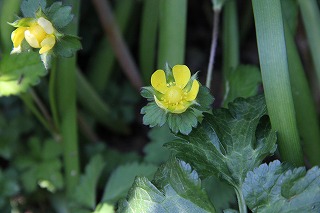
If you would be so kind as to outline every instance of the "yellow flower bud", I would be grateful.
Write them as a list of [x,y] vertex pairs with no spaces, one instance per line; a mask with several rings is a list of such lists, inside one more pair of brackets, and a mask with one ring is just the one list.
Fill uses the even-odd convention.
[[13,53],[15,52],[19,52],[18,50],[19,48],[20,50],[22,41],[25,39],[31,47],[36,48],[40,48],[39,53],[42,54],[49,52],[54,46],[56,42],[55,30],[51,22],[46,19],[42,17],[41,17],[37,19],[36,19],[28,24],[30,26],[24,27],[19,27],[14,31],[12,32],[11,37],[14,47]]

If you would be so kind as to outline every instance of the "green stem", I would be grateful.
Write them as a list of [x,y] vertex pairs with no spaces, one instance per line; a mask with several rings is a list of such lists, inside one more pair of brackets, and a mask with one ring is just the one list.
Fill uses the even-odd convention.
[[[75,77],[76,71],[76,57],[65,59],[67,58],[59,58],[57,61],[56,71],[56,76],[55,93],[57,102],[57,106],[59,114],[60,127],[63,144],[63,151],[65,175],[66,191],[68,196],[71,196],[74,190],[78,183],[79,179],[79,168],[78,139],[77,130],[76,95],[76,81]],[[79,17],[80,1],[76,0],[65,0],[64,3],[72,6],[72,12],[75,16],[73,21],[66,30],[66,33],[77,34],[78,28]]]
[[185,55],[185,46],[187,11],[187,0],[161,0],[159,7],[159,39],[158,62],[158,67],[164,67],[167,62],[171,66],[178,64],[183,64]]
[[243,194],[241,190],[241,186],[240,188],[236,187],[235,190],[237,198],[239,210],[240,213],[247,213],[247,208],[245,200]]
[[293,100],[292,95],[287,60],[286,46],[285,42],[283,25],[280,1],[276,0],[270,0],[266,1],[262,0],[252,0],[256,29],[259,57],[263,83],[268,111],[273,129],[277,131],[278,135],[278,143],[279,151],[283,160],[291,163],[297,166],[303,165],[303,156],[298,133]]
[[143,76],[144,83],[149,84],[151,75],[154,70],[155,62],[155,55],[156,51],[149,51],[156,49],[156,44],[158,24],[159,8],[159,0],[144,0],[144,4],[142,16],[141,27],[140,45],[139,56],[141,69]]
[[218,41],[219,31],[219,22],[221,9],[214,9],[213,22],[213,26],[212,37],[210,54],[208,67],[206,81],[206,85],[210,90],[211,85],[213,68],[215,57],[216,49]]
[[28,108],[35,116],[44,127],[56,138],[57,134],[54,129],[53,127],[47,119],[46,119],[35,105],[33,99],[32,95],[29,93],[24,93],[19,96],[24,103]]
[[239,64],[239,31],[238,27],[237,6],[237,1],[235,0],[230,0],[225,3],[223,13],[223,64],[223,68],[224,78],[228,81],[230,72],[234,70]]
[[303,150],[312,166],[320,165],[320,157],[319,153],[320,147],[320,132],[319,123],[315,106],[307,80],[305,74],[304,70],[297,48],[292,34],[290,30],[286,20],[284,20],[286,43],[288,57],[288,61],[290,76],[290,80],[292,88],[293,99],[296,113],[298,128],[303,144]]
[[319,7],[316,1],[317,0],[298,0],[299,5],[303,20],[304,26],[305,27],[311,53],[318,80],[318,84],[320,84],[320,62],[319,58],[320,52],[320,30],[319,26],[320,16]]

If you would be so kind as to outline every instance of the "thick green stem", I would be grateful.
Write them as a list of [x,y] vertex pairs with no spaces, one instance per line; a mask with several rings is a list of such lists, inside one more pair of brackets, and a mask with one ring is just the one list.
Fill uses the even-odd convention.
[[319,28],[320,16],[319,7],[316,1],[317,0],[298,0],[299,5],[303,20],[304,26],[305,27],[311,53],[318,80],[318,84],[320,84],[320,62],[319,58],[320,52],[320,26]]
[[159,6],[159,0],[144,0],[144,5],[141,24],[141,29],[140,44],[139,55],[140,65],[143,77],[144,83],[149,84],[151,75],[154,70],[155,62],[155,55],[156,51],[152,51],[156,49],[157,33],[158,26]]
[[[56,73],[56,85],[55,83],[57,106],[59,115],[60,127],[63,144],[63,151],[65,175],[65,179],[67,194],[70,197],[78,183],[79,179],[79,166],[78,145],[77,124],[76,101],[76,81],[75,77],[76,71],[76,56],[67,59],[65,58],[60,58],[57,60]],[[72,11],[75,16],[71,24],[68,26],[67,33],[73,34],[77,35],[79,17],[80,1],[76,0],[65,0],[64,3],[72,6]]]
[[171,66],[178,64],[183,64],[185,55],[185,46],[187,11],[187,0],[160,0],[159,13],[160,16],[159,21],[159,39],[158,62],[158,68],[163,67],[164,69],[166,62]]
[[237,198],[239,210],[240,213],[247,213],[247,208],[245,200],[242,192],[240,188],[236,187],[235,190]]
[[235,0],[230,0],[225,3],[223,10],[223,33],[222,31],[223,37],[223,68],[224,78],[227,80],[229,77],[230,72],[233,70],[238,66],[239,62],[239,31],[238,27],[237,6],[237,1]]
[[290,80],[287,61],[287,56],[282,17],[280,1],[276,0],[252,0],[256,29],[259,57],[263,83],[268,111],[273,129],[277,131],[278,135],[278,143],[279,151],[283,160],[291,163],[297,166],[303,165],[303,157],[296,123],[295,112],[291,90]]
[[319,153],[320,147],[320,130],[314,101],[313,101],[311,93],[305,74],[304,70],[297,48],[292,34],[285,19],[285,34],[289,69],[291,85],[297,120],[298,128],[302,141],[303,150],[312,166],[320,165],[320,157]]

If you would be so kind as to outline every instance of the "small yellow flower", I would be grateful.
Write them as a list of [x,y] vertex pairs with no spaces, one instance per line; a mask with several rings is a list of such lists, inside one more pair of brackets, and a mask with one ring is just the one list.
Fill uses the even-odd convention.
[[174,81],[168,83],[164,70],[159,70],[155,71],[151,77],[151,84],[154,89],[159,92],[159,95],[154,95],[155,103],[161,108],[169,111],[172,113],[182,113],[186,111],[188,107],[195,103],[194,99],[195,100],[199,91],[199,83],[197,80],[193,80],[191,87],[187,86],[190,80],[191,76],[190,70],[187,66],[183,65],[175,65],[172,70]]
[[14,48],[12,52],[19,52],[21,49],[21,44],[24,39],[26,40],[31,47],[36,48],[40,48],[39,52],[40,54],[44,54],[50,51],[54,46],[56,42],[55,30],[51,22],[46,19],[42,17],[39,18],[32,21],[30,21],[27,27],[19,27],[14,31],[12,32],[11,37],[12,43],[13,41]]

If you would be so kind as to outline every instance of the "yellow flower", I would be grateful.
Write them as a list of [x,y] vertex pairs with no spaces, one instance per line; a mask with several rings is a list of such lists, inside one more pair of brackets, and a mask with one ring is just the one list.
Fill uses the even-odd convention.
[[172,70],[174,81],[168,83],[164,70],[159,70],[155,71],[151,77],[151,84],[154,89],[159,92],[159,95],[154,95],[155,103],[161,108],[169,111],[172,113],[182,113],[186,111],[188,107],[195,103],[194,99],[195,100],[199,91],[199,83],[197,80],[193,80],[192,84],[188,86],[189,80],[190,82],[191,75],[190,71],[188,67],[184,65],[175,65]]
[[42,54],[49,52],[54,46],[56,42],[55,30],[51,22],[46,19],[42,17],[39,18],[34,20],[28,23],[29,26],[25,27],[19,27],[14,31],[12,32],[11,37],[14,47],[13,51],[11,52],[18,52],[21,48],[21,44],[24,38],[32,48],[40,48],[39,53]]

